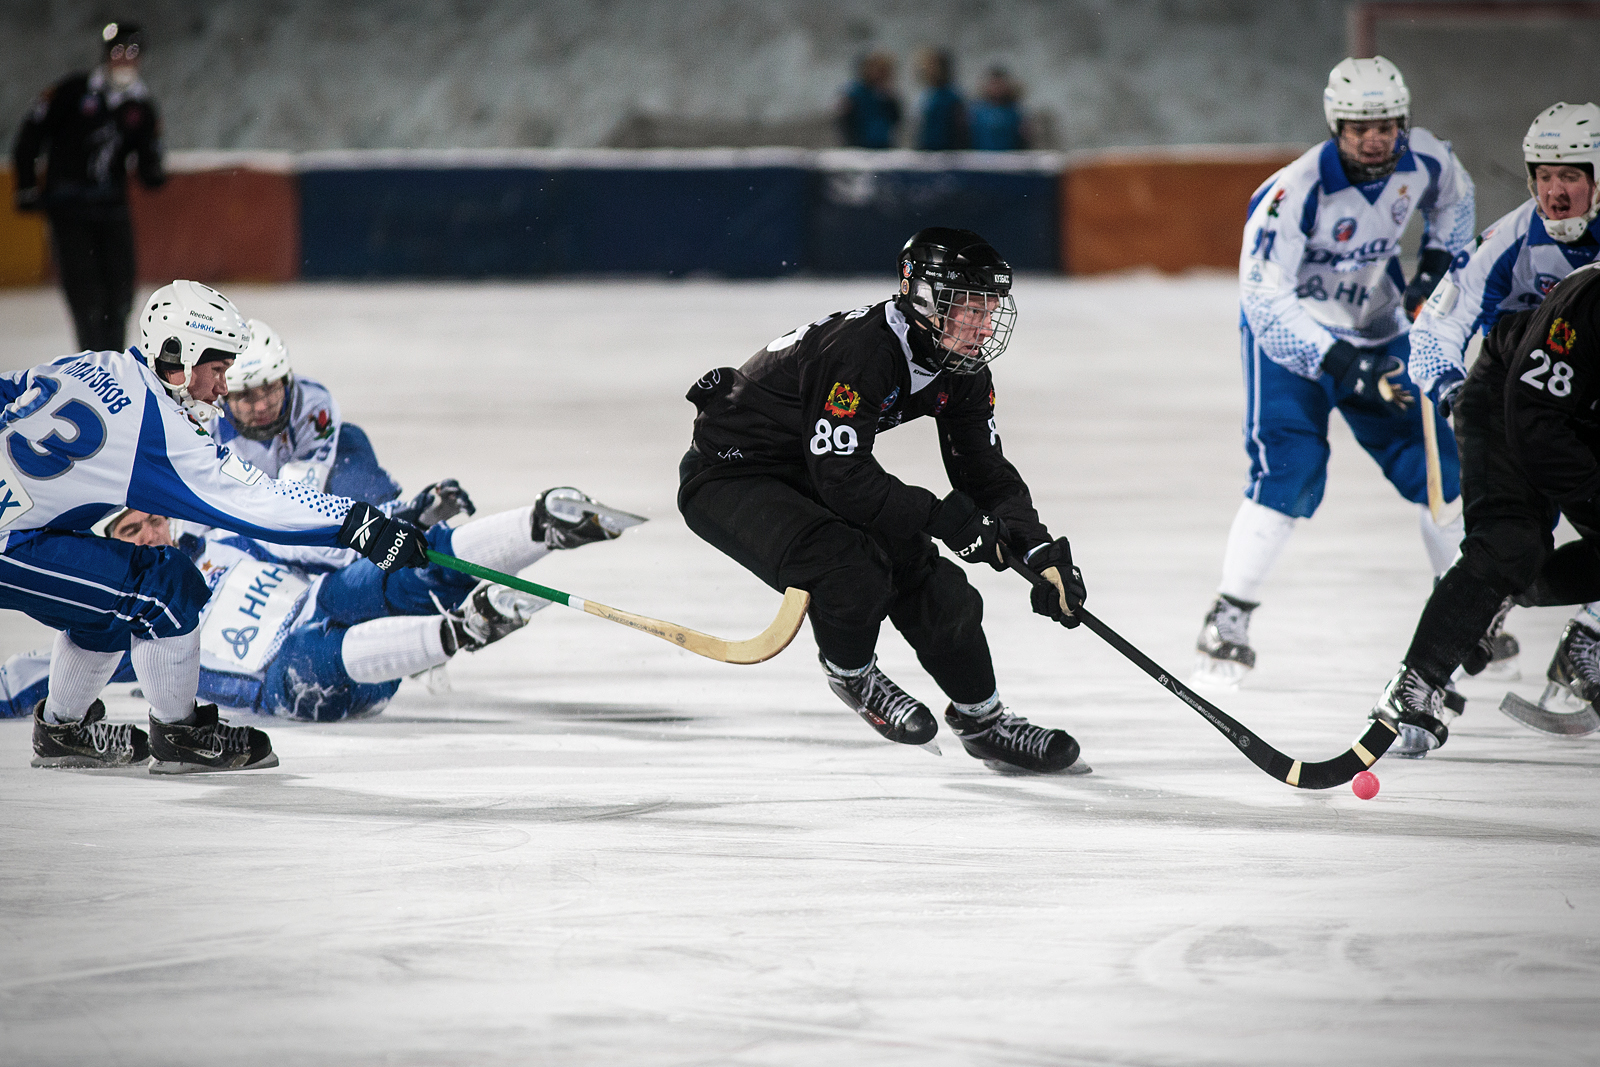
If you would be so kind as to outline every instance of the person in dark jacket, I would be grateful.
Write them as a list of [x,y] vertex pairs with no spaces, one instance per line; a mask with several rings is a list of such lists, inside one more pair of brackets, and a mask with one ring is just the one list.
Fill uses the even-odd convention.
[[996,66],[989,70],[981,87],[978,100],[968,107],[968,120],[972,148],[981,151],[1009,151],[1029,148],[1020,106],[1021,89],[1004,67]]
[[[940,538],[962,562],[1004,569],[1003,545],[1056,585],[1033,596],[1033,610],[1073,627],[1085,591],[1065,538],[1053,538],[1034,509],[1028,487],[1002,452],[989,361],[1005,350],[1015,318],[1010,267],[982,237],[965,229],[929,228],[914,235],[899,254],[900,295],[876,304],[826,316],[775,339],[741,367],[712,369],[687,394],[697,408],[692,447],[680,466],[679,508],[691,530],[779,591],[791,586],[811,593],[810,621],[827,679],[833,691],[886,739],[926,745],[938,731],[929,709],[896,686],[876,665],[875,646],[885,617],[901,632],[951,702],[944,716],[969,753],[988,762],[1039,772],[1065,771],[1078,759],[1079,745],[1065,730],[1041,728],[1007,712],[1001,702],[982,622],[983,601],[955,562],[940,556],[931,539]],[[935,418],[945,467],[954,489],[942,498],[885,472],[872,453],[875,436],[923,415]]]
[[856,80],[847,88],[839,104],[837,117],[841,138],[846,146],[879,149],[894,148],[902,114],[901,102],[894,89],[895,67],[893,58],[885,52],[873,52],[861,59]]
[[954,60],[948,51],[926,48],[918,56],[918,75],[925,87],[920,104],[920,120],[916,145],[917,149],[938,151],[963,149],[969,146],[966,110],[964,101],[954,86]]
[[[1451,406],[1460,458],[1465,530],[1460,557],[1435,585],[1401,666],[1373,709],[1372,717],[1387,719],[1401,734],[1390,753],[1416,758],[1444,744],[1455,710],[1445,702],[1450,677],[1486,635],[1507,597],[1524,606],[1574,605],[1600,600],[1600,407],[1600,263],[1574,271],[1553,288],[1538,309],[1501,315]],[[1594,664],[1584,664],[1566,684],[1592,704],[1598,690],[1580,674],[1594,674]],[[1552,530],[1564,515],[1581,537],[1555,548]]]
[[[91,72],[71,74],[40,95],[25,116],[12,150],[18,210],[44,211],[49,220],[54,255],[81,349],[97,351],[122,350],[134,293],[135,253],[126,192],[128,164],[135,163],[140,183],[152,189],[165,182],[157,109],[139,74],[144,37],[138,24],[113,22],[103,29],[104,61]],[[37,162],[42,154],[47,162],[41,186]]]

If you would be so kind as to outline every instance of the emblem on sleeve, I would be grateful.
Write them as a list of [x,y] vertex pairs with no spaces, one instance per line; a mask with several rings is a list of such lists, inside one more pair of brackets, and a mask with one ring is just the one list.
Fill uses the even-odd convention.
[[330,437],[333,432],[331,417],[327,409],[319,409],[311,419],[312,427],[315,432],[315,439],[320,440]]
[[850,385],[840,382],[836,382],[827,397],[824,405],[825,411],[836,417],[845,418],[853,417],[860,403],[860,395]]
[[991,387],[989,391],[988,400],[988,404],[992,411],[995,406],[995,390]]
[[1552,324],[1547,337],[1546,348],[1558,355],[1568,355],[1577,339],[1576,331],[1565,319],[1557,317]]
[[1354,235],[1357,228],[1357,220],[1352,217],[1344,217],[1337,220],[1332,231],[1332,235],[1335,241],[1342,242],[1348,242]]

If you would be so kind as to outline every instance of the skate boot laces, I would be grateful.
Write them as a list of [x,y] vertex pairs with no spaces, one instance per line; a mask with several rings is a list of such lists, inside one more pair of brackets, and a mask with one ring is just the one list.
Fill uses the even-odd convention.
[[1207,621],[1208,627],[1214,630],[1220,643],[1238,645],[1248,645],[1248,628],[1252,609],[1243,608],[1225,599],[1219,597]]
[[1013,750],[1036,759],[1043,759],[1051,738],[1052,730],[1032,724],[1024,718],[1002,710],[995,721],[979,734],[986,733],[994,740]]
[[878,669],[875,664],[858,679],[849,679],[850,688],[857,689],[858,700],[880,713],[889,724],[897,729],[904,727],[909,719],[921,706],[917,700],[908,694]]

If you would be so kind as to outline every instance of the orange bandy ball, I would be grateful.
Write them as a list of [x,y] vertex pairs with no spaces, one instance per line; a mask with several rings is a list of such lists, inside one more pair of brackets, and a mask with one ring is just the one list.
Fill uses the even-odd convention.
[[1359,799],[1370,800],[1379,792],[1380,784],[1378,778],[1369,771],[1364,771],[1357,774],[1351,782],[1352,790]]

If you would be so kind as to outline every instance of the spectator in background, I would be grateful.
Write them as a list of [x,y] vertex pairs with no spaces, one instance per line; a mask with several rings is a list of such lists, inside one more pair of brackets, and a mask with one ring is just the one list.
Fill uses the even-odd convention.
[[950,53],[944,50],[924,49],[918,54],[917,65],[919,79],[926,87],[920,102],[920,121],[916,147],[923,150],[949,150],[966,148],[968,144],[966,109],[961,96],[953,86],[954,64]]
[[1004,67],[994,66],[989,69],[980,89],[979,100],[970,107],[968,119],[971,137],[971,147],[977,150],[1000,151],[1019,150],[1029,147],[1019,104],[1021,89]]
[[[128,162],[136,160],[139,179],[149,189],[165,182],[156,107],[138,73],[144,40],[138,24],[112,22],[103,29],[104,61],[90,72],[71,74],[41,94],[25,116],[12,151],[18,210],[44,210],[49,220],[54,254],[81,350],[121,350],[134,292],[135,256],[126,192]],[[43,188],[38,185],[37,162],[41,153],[47,157]]]
[[859,61],[857,79],[847,88],[838,108],[838,123],[844,144],[853,147],[881,149],[894,147],[902,113],[900,99],[894,89],[895,67],[893,58],[885,52],[872,52]]

